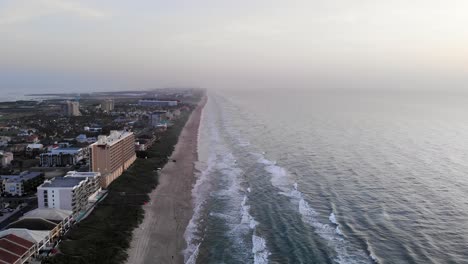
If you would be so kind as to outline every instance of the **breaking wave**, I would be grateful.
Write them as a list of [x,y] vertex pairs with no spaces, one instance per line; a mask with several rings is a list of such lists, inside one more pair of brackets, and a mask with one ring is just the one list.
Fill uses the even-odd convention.
[[262,156],[258,158],[258,163],[263,164],[265,170],[271,174],[271,182],[273,185],[281,190],[280,194],[284,195],[290,198],[292,204],[296,205],[303,221],[314,228],[315,233],[328,242],[334,250],[336,254],[334,261],[341,264],[349,264],[372,263],[372,256],[369,256],[365,251],[353,246],[350,242],[346,240],[337,222],[335,214],[333,212],[330,214],[328,219],[329,223],[321,222],[319,214],[315,211],[305,199],[303,194],[299,191],[297,182],[292,183],[292,178],[286,169],[280,166],[275,161],[271,161]]

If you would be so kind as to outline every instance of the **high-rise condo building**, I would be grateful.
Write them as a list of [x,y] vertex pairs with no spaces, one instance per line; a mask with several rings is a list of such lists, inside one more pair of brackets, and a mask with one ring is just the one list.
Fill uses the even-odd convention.
[[66,101],[62,106],[62,111],[64,115],[69,116],[78,116],[80,115],[79,106],[79,102],[75,101]]
[[106,99],[106,100],[102,102],[102,110],[107,112],[111,112],[114,108],[114,100],[112,99]]
[[91,171],[96,172],[100,172],[102,176],[101,181],[101,186],[106,189],[110,184],[113,181],[123,173],[136,159],[135,147],[134,144],[135,140],[133,132],[121,131],[111,131],[109,136],[102,135],[98,137],[98,141],[90,145],[90,151]]

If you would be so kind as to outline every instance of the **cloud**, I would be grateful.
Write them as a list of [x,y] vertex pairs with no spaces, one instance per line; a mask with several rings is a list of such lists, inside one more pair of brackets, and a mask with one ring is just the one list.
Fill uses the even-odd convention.
[[33,21],[42,17],[61,14],[72,15],[85,19],[100,19],[104,18],[108,15],[99,10],[84,6],[76,1],[62,0],[10,0],[8,3],[3,5],[3,7],[0,6],[0,25],[8,25]]

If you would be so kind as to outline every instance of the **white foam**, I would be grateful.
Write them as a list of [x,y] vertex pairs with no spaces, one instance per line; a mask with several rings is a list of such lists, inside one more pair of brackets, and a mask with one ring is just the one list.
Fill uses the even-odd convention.
[[[265,165],[265,170],[271,174],[271,184],[281,190],[280,194],[284,195],[291,198],[291,202],[298,205],[298,210],[301,215],[304,222],[312,226],[318,235],[329,242],[334,248],[337,254],[336,262],[345,264],[360,263],[369,263],[370,257],[363,251],[357,248],[351,249],[352,245],[347,241],[345,240],[344,236],[337,223],[335,214],[333,213],[329,216],[329,220],[336,226],[326,224],[319,222],[318,214],[303,197],[303,195],[299,190],[298,182],[292,182],[290,175],[286,169],[277,165],[276,162],[266,159],[263,155],[259,155],[257,162]],[[290,187],[292,183],[293,188]]]
[[233,220],[232,216],[226,214],[214,212],[210,212],[210,216],[216,217],[222,219],[223,219],[227,221],[231,221]]
[[185,264],[196,264],[196,260],[198,256],[199,252],[199,248],[201,244],[202,243],[199,243],[195,245],[192,250],[192,253],[185,262]]
[[338,225],[336,219],[335,214],[332,212],[329,217],[330,222],[331,222],[336,225]]
[[301,198],[299,202],[299,211],[302,216],[315,217],[317,214],[317,212],[311,207],[310,206],[305,200]]
[[245,147],[252,145],[250,143],[245,141],[243,143],[242,140],[239,144],[240,146]]
[[[313,227],[315,232],[321,237],[330,243],[334,248],[337,255],[335,262],[342,264],[365,263],[369,263],[370,257],[363,251],[357,248],[351,249],[351,244],[344,238],[339,226],[334,227],[320,222],[319,215],[310,205],[305,199],[301,197],[298,204],[298,209],[303,221]],[[332,212],[328,219],[335,225],[337,225],[336,216]],[[298,191],[293,189],[293,191]]]
[[259,236],[253,235],[252,238],[252,252],[254,256],[254,263],[257,264],[264,264],[268,263],[268,257],[270,254],[267,248],[265,239]]
[[270,254],[267,248],[265,239],[259,236],[255,235],[255,229],[259,223],[249,214],[250,207],[247,203],[248,199],[247,195],[245,195],[241,204],[242,212],[242,217],[241,224],[245,225],[248,224],[249,228],[253,230],[252,237],[252,251],[254,259],[254,264],[264,264],[268,263],[268,255]]
[[370,257],[374,263],[380,263],[379,259],[378,259],[374,253],[374,252],[368,241],[366,241],[367,247],[367,249],[369,253]]
[[338,235],[343,236],[343,234],[340,228],[339,227],[338,225],[335,230],[335,231]]
[[277,177],[285,177],[287,174],[286,170],[283,168],[279,166],[275,165],[268,165],[270,166],[266,166],[265,170]]
[[[239,131],[229,124],[230,119],[226,112],[216,108],[216,102],[207,105],[202,115],[202,119],[199,130],[204,130],[199,135],[198,148],[199,158],[207,160],[202,162],[196,167],[202,169],[192,190],[192,194],[194,206],[194,213],[184,234],[188,246],[184,251],[184,257],[185,263],[196,263],[197,259],[204,237],[204,231],[207,227],[203,226],[203,217],[208,209],[205,205],[212,196],[227,202],[221,211],[210,212],[210,217],[219,218],[229,226],[229,230],[226,234],[239,252],[240,255],[247,253],[248,257],[252,257],[249,253],[250,243],[245,243],[245,238],[252,236],[252,252],[255,263],[268,263],[268,252],[265,239],[255,234],[258,223],[250,213],[251,208],[249,204],[247,195],[251,192],[250,188],[241,188],[245,179],[242,175],[244,171],[240,169],[241,161],[238,161],[232,152],[237,150],[229,147],[233,143],[245,148],[251,144],[240,135]],[[275,166],[276,163],[265,160],[269,166]],[[228,137],[226,138],[223,132],[228,132]],[[213,186],[223,186],[219,189]],[[203,152],[205,156],[199,154]]]
[[332,212],[329,217],[330,222],[334,224],[335,226],[336,224],[335,233],[341,236],[344,236],[342,232],[336,219],[336,217],[334,213]]
[[273,165],[277,163],[275,161],[271,161],[263,157],[263,155],[257,154],[259,156],[259,160],[258,158],[257,162],[267,165]]
[[244,196],[243,200],[241,204],[241,216],[242,214],[241,223],[242,224],[248,225],[250,229],[254,229],[258,224],[258,222],[249,214],[250,206],[246,205],[247,201],[247,196]]
[[192,194],[194,207],[194,211],[192,217],[189,222],[184,233],[184,237],[188,247],[184,251],[184,257],[186,263],[195,263],[198,253],[198,249],[201,243],[201,239],[199,228],[199,223],[204,222],[201,216],[201,212],[210,188],[208,175],[212,168],[211,162],[210,165],[203,171],[199,174],[196,182],[192,190]]
[[267,159],[263,157],[260,157],[257,161],[257,162],[265,165],[264,170],[271,174],[271,184],[276,187],[279,188],[284,191],[288,191],[288,189],[291,183],[290,175],[286,169],[282,167],[277,165],[276,161],[272,161]]
[[[189,222],[184,233],[184,237],[187,245],[187,247],[184,251],[184,257],[185,263],[195,263],[198,255],[200,245],[203,239],[199,224],[204,222],[201,214],[205,203],[211,189],[211,182],[209,178],[211,171],[215,168],[216,160],[216,156],[213,152],[209,151],[209,155],[207,158],[206,162],[201,161],[195,162],[195,167],[202,170],[195,175],[197,179],[192,190],[192,199],[194,210],[192,217]],[[202,157],[203,147],[207,147],[216,146],[220,139],[218,131],[213,125],[214,124],[213,117],[205,110],[212,106],[209,102],[202,111],[199,129],[198,130],[198,143],[197,147],[198,157]],[[204,142],[206,138],[209,138],[209,145]],[[209,137],[205,136],[209,133]]]
[[292,182],[291,176],[288,171],[284,168],[278,165],[276,161],[272,161],[267,159],[261,154],[254,155],[258,157],[259,157],[257,161],[259,163],[265,165],[264,170],[270,173],[271,177],[270,182],[271,180],[272,185],[280,189],[284,192],[289,192],[290,186]]

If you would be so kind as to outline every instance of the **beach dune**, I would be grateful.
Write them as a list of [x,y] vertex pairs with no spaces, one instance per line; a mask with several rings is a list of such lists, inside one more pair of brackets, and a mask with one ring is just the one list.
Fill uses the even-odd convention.
[[128,252],[129,256],[127,262],[131,264],[148,263],[184,263],[184,258],[182,252],[186,246],[184,238],[184,233],[193,213],[192,197],[191,192],[195,180],[194,173],[194,163],[197,159],[197,145],[198,129],[200,121],[202,109],[206,101],[205,97],[192,113],[180,135],[171,158],[161,171],[159,178],[159,184],[150,195],[150,203],[144,206],[145,212],[144,220],[140,226],[134,230],[131,244]]

